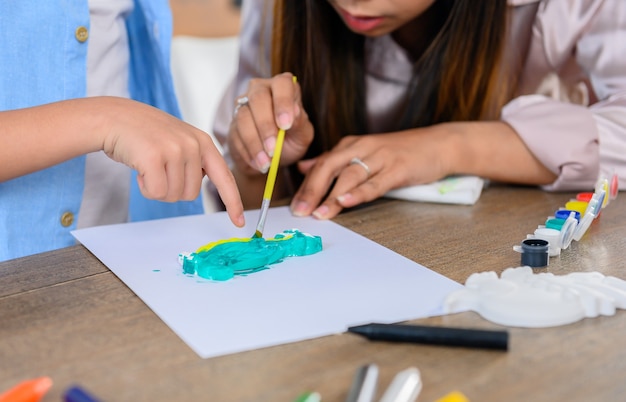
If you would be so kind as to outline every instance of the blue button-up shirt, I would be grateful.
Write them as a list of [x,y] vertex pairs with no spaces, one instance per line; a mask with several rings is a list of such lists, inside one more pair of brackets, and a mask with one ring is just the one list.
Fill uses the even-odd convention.
[[[86,90],[87,42],[80,42],[76,29],[80,27],[90,28],[88,0],[29,0],[29,1],[0,1],[0,110],[18,109],[68,99],[85,97]],[[70,232],[76,228],[76,218],[68,227],[67,213],[78,216],[84,185],[85,157],[83,156],[38,172],[0,183],[0,261],[72,245],[76,243]],[[180,118],[171,77],[169,52],[172,32],[172,17],[167,0],[135,0],[134,9],[127,21],[130,51],[130,67],[129,90],[132,98],[153,105]],[[133,221],[202,213],[201,198],[191,202],[167,203],[144,199],[132,175],[129,217]]]

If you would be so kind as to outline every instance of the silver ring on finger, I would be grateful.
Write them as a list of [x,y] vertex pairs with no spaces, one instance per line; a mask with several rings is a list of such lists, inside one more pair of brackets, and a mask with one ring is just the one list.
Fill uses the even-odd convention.
[[360,166],[365,170],[368,179],[370,177],[371,173],[371,171],[368,165],[359,158],[357,157],[355,157],[351,159],[349,165],[353,165],[356,164]]
[[240,108],[244,106],[247,106],[249,102],[249,98],[246,96],[242,96],[236,100],[236,104],[233,112],[233,116],[234,118],[237,114]]

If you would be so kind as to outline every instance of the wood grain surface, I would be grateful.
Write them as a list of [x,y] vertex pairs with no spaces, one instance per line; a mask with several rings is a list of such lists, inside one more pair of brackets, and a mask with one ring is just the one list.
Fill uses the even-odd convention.
[[[200,359],[124,284],[81,245],[0,263],[0,392],[24,379],[49,375],[55,384],[43,401],[61,401],[64,390],[77,383],[105,401],[292,401],[305,390],[320,391],[324,402],[340,402],[346,398],[355,370],[366,362],[380,365],[379,396],[398,371],[414,365],[420,369],[424,386],[419,401],[433,401],[453,390],[461,391],[472,401],[626,401],[626,313],[620,309],[615,316],[585,319],[570,325],[544,329],[510,328],[510,348],[508,352],[436,346],[372,342],[348,333],[209,359]],[[547,193],[532,188],[495,186],[488,188],[474,207],[382,200],[341,214],[335,221],[425,266],[462,283],[472,272],[497,271],[520,265],[520,255],[511,249],[575,194],[571,193]],[[626,279],[626,200],[620,197],[609,205],[581,240],[550,261],[550,265],[540,271],[558,274],[580,271],[596,271]],[[471,312],[411,321],[422,324],[495,329],[503,328]]]

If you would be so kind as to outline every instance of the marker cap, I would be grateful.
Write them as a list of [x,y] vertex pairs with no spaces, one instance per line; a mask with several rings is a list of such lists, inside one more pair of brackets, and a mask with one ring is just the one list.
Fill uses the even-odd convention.
[[99,402],[99,400],[85,390],[78,386],[74,386],[68,389],[67,389],[64,395],[64,402]]
[[0,402],[39,402],[45,395],[51,387],[53,383],[50,377],[41,377],[23,381],[0,395]]
[[458,391],[454,391],[450,393],[435,401],[436,402],[469,402],[469,400],[465,395]]

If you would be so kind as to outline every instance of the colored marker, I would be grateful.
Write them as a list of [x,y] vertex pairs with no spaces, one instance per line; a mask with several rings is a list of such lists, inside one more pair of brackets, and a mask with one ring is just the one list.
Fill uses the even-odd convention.
[[420,372],[417,368],[412,367],[398,373],[394,378],[392,382],[383,395],[380,402],[414,402],[418,397],[422,387]]
[[321,396],[319,393],[315,392],[307,392],[300,396],[294,401],[297,402],[321,402]]
[[64,395],[64,402],[99,402],[99,400],[80,387],[76,386],[73,386],[66,391]]
[[359,368],[355,374],[354,379],[347,398],[345,402],[369,402],[373,401],[376,392],[378,375],[378,366],[374,364],[368,364]]
[[430,344],[436,345],[468,347],[507,350],[508,348],[508,331],[483,330],[459,328],[434,327],[426,326],[394,324],[383,324],[371,323],[373,324],[349,327],[347,331],[364,336],[370,340],[378,340],[396,342],[404,342]]
[[450,393],[435,401],[436,402],[469,402],[469,400],[465,395],[458,391],[454,391]]
[[0,395],[0,402],[39,402],[48,391],[52,385],[52,380],[48,377],[41,377],[21,382],[11,389]]

